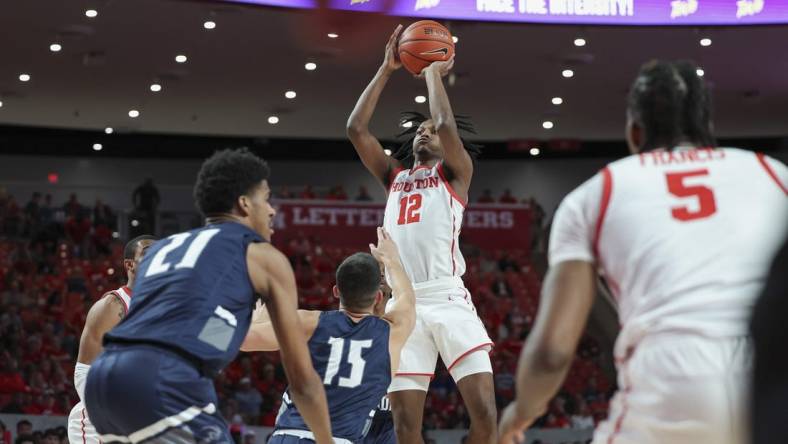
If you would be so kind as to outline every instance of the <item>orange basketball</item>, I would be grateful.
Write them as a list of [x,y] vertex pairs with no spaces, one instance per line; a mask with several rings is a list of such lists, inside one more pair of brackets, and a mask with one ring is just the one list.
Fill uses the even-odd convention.
[[444,26],[437,22],[429,20],[424,20],[413,23],[400,34],[398,49],[399,57],[404,67],[414,75],[420,74],[423,69],[435,61],[445,61],[454,55],[455,48],[451,34]]

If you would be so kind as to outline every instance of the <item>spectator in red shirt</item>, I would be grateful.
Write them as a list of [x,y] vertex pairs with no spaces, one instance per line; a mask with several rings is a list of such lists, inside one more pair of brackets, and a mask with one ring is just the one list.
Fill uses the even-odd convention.
[[371,195],[369,194],[367,188],[363,185],[359,187],[359,192],[355,199],[357,201],[371,201],[372,199]]
[[311,200],[309,199],[314,199],[317,197],[316,196],[313,191],[311,185],[306,185],[304,189],[300,195],[300,199]]
[[516,198],[511,194],[511,190],[510,189],[506,189],[503,195],[499,198],[499,202],[501,203],[510,204],[515,204],[518,202]]
[[10,394],[18,392],[23,392],[29,390],[21,374],[18,369],[18,365],[16,360],[6,355],[0,364],[0,390],[0,394]]
[[495,201],[492,195],[492,193],[490,189],[485,189],[482,194],[477,200],[478,203],[494,203]]
[[74,214],[81,213],[82,205],[78,202],[76,194],[72,193],[69,198],[69,200],[65,203],[63,208],[66,214]]

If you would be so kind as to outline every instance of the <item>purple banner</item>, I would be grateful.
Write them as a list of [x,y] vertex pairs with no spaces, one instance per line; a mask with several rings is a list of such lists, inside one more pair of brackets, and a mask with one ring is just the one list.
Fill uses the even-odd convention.
[[618,25],[730,25],[783,24],[788,23],[788,0],[224,0],[244,3],[297,8],[310,8],[327,7],[333,9],[381,13],[389,15],[419,18],[538,23]]

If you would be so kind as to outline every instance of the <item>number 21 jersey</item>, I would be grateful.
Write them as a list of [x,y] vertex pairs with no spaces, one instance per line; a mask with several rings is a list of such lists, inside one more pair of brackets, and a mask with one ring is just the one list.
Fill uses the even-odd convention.
[[432,168],[421,166],[394,172],[388,195],[384,219],[384,227],[398,245],[405,270],[413,283],[420,283],[436,279],[458,276],[462,276],[465,270],[465,262],[459,248],[459,237],[464,211],[464,204],[448,182],[444,165],[440,162]]
[[708,337],[746,336],[750,310],[768,272],[770,263],[786,232],[788,225],[788,171],[782,163],[761,154],[737,149],[691,149],[679,147],[672,151],[656,150],[630,156],[612,163],[565,198],[555,215],[550,241],[549,258],[551,266],[566,260],[583,260],[596,263],[617,301],[622,331],[616,346],[616,355],[621,357],[644,336],[662,332],[692,333]]

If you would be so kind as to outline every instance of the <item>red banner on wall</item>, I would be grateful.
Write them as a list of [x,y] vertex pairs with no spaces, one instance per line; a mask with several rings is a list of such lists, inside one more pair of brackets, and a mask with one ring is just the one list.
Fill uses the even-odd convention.
[[[364,248],[376,239],[375,228],[383,225],[384,207],[382,203],[366,203],[327,201],[295,200],[279,200],[274,203],[277,210],[275,222],[274,244],[281,245],[301,233],[309,237],[318,237],[322,243],[338,246]],[[526,249],[530,248],[531,228],[531,212],[528,206],[521,205],[473,204],[466,209],[460,239],[486,249]]]

